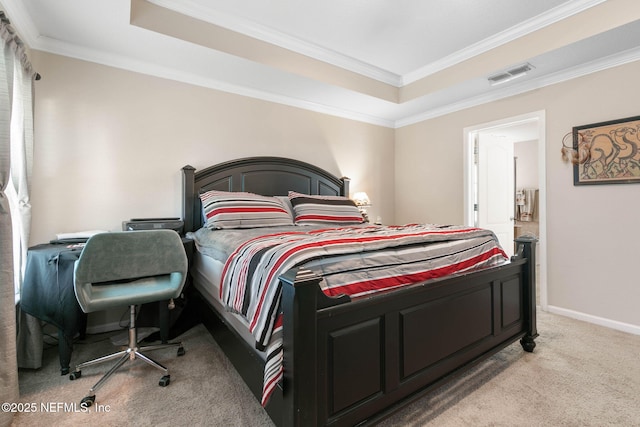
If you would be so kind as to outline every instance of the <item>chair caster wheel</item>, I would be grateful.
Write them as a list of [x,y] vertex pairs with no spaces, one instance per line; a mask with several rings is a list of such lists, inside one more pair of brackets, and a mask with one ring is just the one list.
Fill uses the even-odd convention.
[[168,386],[170,383],[170,375],[166,375],[162,377],[159,382],[159,386],[164,387]]
[[183,347],[179,347],[177,351],[177,356],[183,356],[185,353],[185,351]]
[[69,375],[69,379],[71,380],[75,380],[80,378],[81,376],[81,371],[74,371]]
[[91,407],[95,401],[95,395],[91,395],[83,398],[80,403],[81,407],[86,408]]

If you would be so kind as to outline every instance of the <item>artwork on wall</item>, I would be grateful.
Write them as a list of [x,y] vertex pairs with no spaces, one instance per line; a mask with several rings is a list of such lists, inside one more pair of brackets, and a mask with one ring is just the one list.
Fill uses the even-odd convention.
[[574,185],[636,183],[640,183],[640,115],[629,118],[573,127],[573,150],[577,155],[577,159],[574,163]]

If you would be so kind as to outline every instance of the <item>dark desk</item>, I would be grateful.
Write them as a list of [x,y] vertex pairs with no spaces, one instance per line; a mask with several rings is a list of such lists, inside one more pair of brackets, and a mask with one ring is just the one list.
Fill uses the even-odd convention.
[[[81,254],[82,248],[71,245],[57,244],[44,244],[32,247],[28,250],[24,282],[22,283],[20,306],[23,311],[58,328],[59,354],[62,375],[68,374],[73,345],[73,339],[78,333],[83,339],[86,328],[87,315],[83,313],[76,299],[73,283],[74,271],[74,264]],[[163,342],[167,340],[170,325],[166,301],[158,304],[160,335]],[[183,242],[190,263],[194,247],[193,240],[183,238]]]
[[59,354],[62,375],[69,372],[69,364],[73,347],[73,339],[76,334],[85,335],[87,316],[82,311],[77,301],[73,286],[74,263],[79,258],[82,248],[59,245],[44,244],[32,247],[28,250],[24,281],[22,285],[20,305],[23,311],[58,328]]

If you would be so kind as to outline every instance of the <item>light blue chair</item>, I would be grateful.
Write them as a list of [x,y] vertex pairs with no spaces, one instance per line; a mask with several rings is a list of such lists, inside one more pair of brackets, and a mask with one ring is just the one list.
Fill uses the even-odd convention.
[[181,342],[138,347],[137,333],[135,325],[136,305],[167,300],[171,306],[173,299],[180,296],[187,276],[188,265],[186,253],[180,236],[173,230],[150,230],[144,231],[109,232],[95,235],[88,240],[75,266],[74,285],[75,293],[80,306],[85,313],[130,305],[130,316],[128,348],[124,350],[86,362],[77,365],[75,371],[70,374],[70,379],[74,380],[81,377],[82,368],[115,359],[120,359],[89,391],[89,395],[82,399],[81,404],[87,408],[94,403],[96,390],[104,384],[113,373],[129,360],[140,359],[165,373],[158,384],[166,387],[170,382],[169,370],[159,363],[146,356],[141,352],[176,347],[178,356],[184,355],[184,348]]

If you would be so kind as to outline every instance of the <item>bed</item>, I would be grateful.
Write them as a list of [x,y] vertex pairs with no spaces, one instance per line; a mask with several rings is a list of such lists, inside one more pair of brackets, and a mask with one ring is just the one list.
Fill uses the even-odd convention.
[[[329,297],[322,289],[323,277],[304,266],[293,267],[278,275],[282,348],[282,377],[272,388],[268,399],[264,400],[265,368],[270,362],[268,351],[251,340],[255,337],[246,331],[238,317],[216,298],[217,291],[211,288],[210,272],[220,271],[223,265],[210,262],[207,255],[197,254],[191,269],[191,301],[200,321],[206,326],[277,426],[302,426],[321,425],[344,426],[372,424],[518,340],[526,352],[533,352],[537,335],[535,292],[535,238],[517,238],[515,255],[509,260],[493,266],[430,279],[394,289],[356,298],[343,295]],[[192,236],[204,227],[201,194],[208,192],[249,192],[265,196],[286,196],[291,193],[328,197],[349,196],[349,179],[337,177],[313,165],[296,160],[276,157],[253,157],[223,163],[197,171],[191,166],[183,167],[183,216],[186,231]]]

